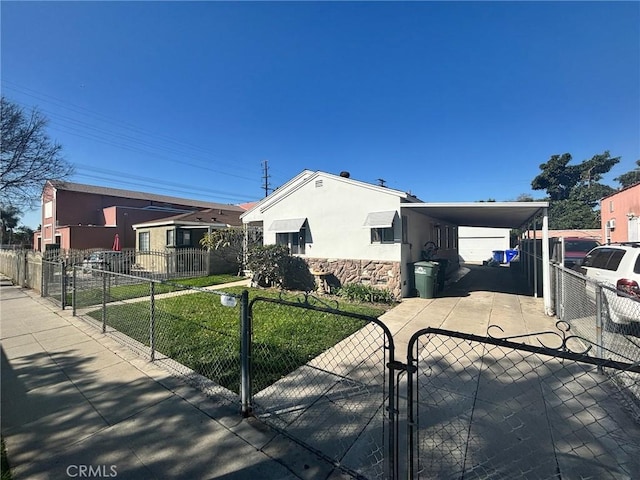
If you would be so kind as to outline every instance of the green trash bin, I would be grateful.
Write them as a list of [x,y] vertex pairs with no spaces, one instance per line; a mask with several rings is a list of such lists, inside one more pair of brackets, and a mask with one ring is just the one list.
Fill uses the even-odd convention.
[[414,282],[420,298],[434,298],[437,280],[438,268],[438,264],[434,262],[424,261],[421,261],[414,263]]

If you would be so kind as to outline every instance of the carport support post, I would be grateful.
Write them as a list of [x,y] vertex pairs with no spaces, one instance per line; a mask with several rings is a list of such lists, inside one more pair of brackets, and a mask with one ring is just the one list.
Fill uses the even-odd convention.
[[[603,290],[599,283],[595,283],[596,314],[596,353],[599,358],[604,358],[603,331],[603,317],[602,313],[603,305],[602,298]],[[598,365],[597,369],[598,373],[602,374],[604,373],[601,365]]]
[[241,321],[241,396],[241,402],[242,416],[246,418],[251,414],[251,377],[250,373],[251,365],[251,342],[252,320],[249,313],[248,296],[248,291],[244,290],[241,295],[240,311]]
[[548,208],[543,208],[542,229],[542,254],[543,296],[545,312],[547,316],[553,316],[554,312],[552,306],[550,279],[550,261],[549,246],[548,223]]

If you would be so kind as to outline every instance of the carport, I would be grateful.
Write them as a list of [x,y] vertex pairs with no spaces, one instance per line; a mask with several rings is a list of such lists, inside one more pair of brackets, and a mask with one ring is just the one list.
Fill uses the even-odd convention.
[[[533,277],[533,284],[537,286],[538,276],[542,274],[542,293],[546,315],[553,315],[551,303],[551,291],[549,258],[548,213],[548,202],[475,202],[471,203],[402,203],[400,212],[410,210],[430,218],[458,226],[487,227],[533,230],[535,241],[536,222],[539,218],[542,227],[541,252],[536,251],[537,242],[533,242],[534,249],[533,254],[534,258],[541,254],[542,260],[542,272],[539,272],[537,262],[533,261],[533,267],[530,273]],[[534,288],[534,296],[537,296],[537,288]]]

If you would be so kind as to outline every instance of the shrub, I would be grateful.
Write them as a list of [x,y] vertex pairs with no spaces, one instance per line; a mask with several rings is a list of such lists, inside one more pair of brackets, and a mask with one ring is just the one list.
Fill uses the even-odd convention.
[[337,290],[337,295],[351,301],[391,304],[394,300],[393,294],[388,290],[374,287],[370,285],[360,284],[345,284]]
[[247,266],[253,273],[259,285],[264,286],[277,286],[286,289],[294,290],[311,291],[315,289],[315,280],[313,276],[309,271],[309,267],[304,259],[290,255],[288,247],[284,245],[268,245],[256,247],[249,251],[248,256]]

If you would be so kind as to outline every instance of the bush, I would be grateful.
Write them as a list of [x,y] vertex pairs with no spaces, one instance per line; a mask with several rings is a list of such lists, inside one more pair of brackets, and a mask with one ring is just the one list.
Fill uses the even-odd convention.
[[345,284],[337,290],[337,295],[350,301],[352,301],[391,304],[394,300],[393,294],[388,290],[374,287],[370,285],[360,284]]
[[277,286],[285,289],[294,290],[311,291],[315,289],[315,280],[313,276],[309,271],[309,267],[304,259],[290,255],[288,247],[284,245],[268,245],[256,247],[249,251],[248,255],[247,266],[253,273],[258,284],[262,286]]

